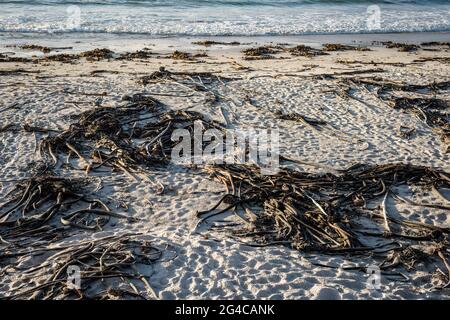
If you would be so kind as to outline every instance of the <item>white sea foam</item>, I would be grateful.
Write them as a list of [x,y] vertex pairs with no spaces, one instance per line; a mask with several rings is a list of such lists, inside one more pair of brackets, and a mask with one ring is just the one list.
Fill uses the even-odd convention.
[[[393,32],[436,31],[450,31],[450,5],[438,3],[428,5],[406,4],[380,4],[380,22],[377,28],[369,28],[367,22],[370,14],[368,10],[369,4],[343,4],[281,5],[287,3],[283,1],[278,5],[259,4],[245,5],[204,5],[192,6],[171,4],[166,6],[157,1],[158,5],[144,5],[140,2],[132,1],[133,5],[123,5],[121,1],[113,6],[109,0],[106,4],[80,4],[73,8],[75,2],[63,3],[59,1],[51,1],[45,5],[41,3],[28,6],[25,1],[1,3],[0,18],[0,32],[37,32],[41,33],[64,32],[127,33],[158,35],[276,35],[354,33]],[[80,11],[79,24],[72,23],[78,7]]]

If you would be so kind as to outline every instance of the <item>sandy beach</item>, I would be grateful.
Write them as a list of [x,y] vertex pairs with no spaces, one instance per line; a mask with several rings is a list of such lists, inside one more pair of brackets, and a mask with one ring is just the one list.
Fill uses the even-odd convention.
[[[80,114],[104,107],[117,108],[133,101],[133,107],[154,103],[169,110],[197,112],[227,129],[277,129],[280,133],[280,155],[293,161],[280,162],[282,167],[313,174],[337,173],[358,164],[373,166],[405,164],[430,168],[449,174],[450,170],[449,102],[450,60],[449,33],[435,33],[344,36],[234,37],[137,38],[121,39],[69,38],[61,41],[57,38],[0,38],[0,202],[5,205],[0,209],[0,298],[51,298],[168,299],[449,299],[449,217],[450,188],[425,189],[418,186],[402,185],[391,189],[402,197],[380,196],[361,205],[367,216],[386,212],[392,218],[434,226],[444,235],[440,238],[407,239],[422,253],[427,252],[427,259],[389,260],[393,267],[382,269],[380,287],[370,289],[368,267],[381,265],[388,258],[376,256],[387,251],[356,254],[351,252],[331,253],[295,249],[288,243],[263,243],[252,237],[241,237],[234,232],[247,222],[229,210],[202,223],[198,213],[213,208],[228,191],[222,183],[210,176],[203,165],[181,165],[171,162],[130,169],[124,163],[108,166],[92,162],[101,156],[82,151],[81,145],[70,148],[42,150],[42,141],[74,128]],[[66,261],[60,259],[66,249],[103,245],[110,251],[130,244],[121,241],[129,238],[150,244],[155,255],[148,264],[135,262],[133,269],[140,277],[115,276],[101,281],[90,280],[82,291],[59,290]],[[23,202],[17,209],[17,216],[24,218],[8,224],[28,180],[49,169],[54,176],[83,181],[82,192],[99,201],[63,205],[55,199],[59,211],[37,227],[51,229],[28,234],[20,228],[32,206],[21,213]],[[89,205],[89,210],[113,212],[122,215],[77,222],[99,224],[91,229],[78,227],[66,214]],[[430,103],[445,103],[440,121],[430,117]],[[393,107],[397,98],[415,99],[416,108]],[[111,261],[133,263],[129,256],[115,257]],[[28,202],[41,200],[36,186]],[[386,236],[382,239],[398,246],[398,238]],[[71,263],[84,266],[73,251]],[[142,130],[135,120],[126,130]],[[111,260],[100,258],[100,272]],[[294,114],[302,116],[299,121],[286,119]],[[382,218],[377,230],[384,231]],[[135,132],[127,131],[131,141]],[[155,100],[142,100],[143,95]],[[218,43],[200,43],[206,40]],[[342,46],[324,46],[330,43]]]

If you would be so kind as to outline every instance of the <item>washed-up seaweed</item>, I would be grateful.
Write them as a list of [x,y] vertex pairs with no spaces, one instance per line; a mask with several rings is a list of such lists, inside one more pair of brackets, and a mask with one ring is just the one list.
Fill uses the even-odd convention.
[[266,45],[268,46],[264,46],[253,48],[249,48],[242,51],[243,54],[244,52],[244,59],[247,60],[259,60],[272,59],[276,58],[272,55],[279,53],[283,51],[283,48],[280,46],[272,46]]
[[408,64],[401,62],[395,62],[375,61],[370,61],[350,60],[343,60],[340,59],[336,60],[336,64],[337,63],[349,65],[375,65],[373,66],[382,65],[399,67],[404,67]]
[[420,119],[427,124],[432,127],[440,127],[443,131],[450,135],[450,123],[448,113],[450,109],[449,103],[441,99],[431,98],[416,98],[396,97],[392,102],[393,107],[397,109],[410,110]]
[[175,60],[179,60],[192,61],[196,59],[197,58],[201,58],[208,57],[208,55],[207,54],[203,52],[203,53],[192,54],[187,52],[184,52],[176,50],[171,54],[167,57]]
[[50,55],[40,58],[39,61],[54,61],[66,63],[72,63],[79,59],[79,56],[75,54],[62,53],[60,54]]
[[416,63],[433,62],[437,62],[445,64],[449,64],[450,62],[450,57],[424,57],[416,59],[412,62]]
[[18,69],[6,70],[0,70],[0,76],[18,75],[21,74],[34,74],[42,72],[39,70],[28,70],[21,68],[16,68]]
[[421,43],[421,46],[425,47],[434,46],[444,46],[444,47],[446,46],[450,48],[450,42],[444,42],[433,41],[429,42],[425,42]]
[[110,50],[105,48],[101,49],[97,48],[92,50],[83,52],[76,54],[68,53],[52,54],[41,57],[26,58],[22,57],[0,56],[0,62],[34,62],[32,63],[47,62],[54,61],[66,63],[72,63],[80,59],[80,58],[84,58],[88,61],[97,61],[114,58],[114,52]]
[[[68,164],[71,156],[76,156],[85,164],[84,169],[88,172],[103,165],[111,165],[115,167],[126,171],[125,167],[131,167],[137,164],[151,163],[153,159],[149,159],[137,147],[130,143],[130,139],[133,135],[133,130],[132,123],[137,123],[141,115],[150,114],[158,109],[158,102],[150,97],[145,96],[136,95],[132,97],[125,97],[130,100],[124,105],[117,107],[98,107],[80,114],[77,122],[71,124],[68,129],[56,135],[50,136],[42,140],[39,145],[39,149],[42,157],[48,161],[51,160],[55,166],[59,160],[59,154],[62,153],[66,154]],[[87,159],[92,157],[92,162]]]
[[33,254],[42,257],[32,266],[25,267],[14,265],[7,265],[8,271],[0,269],[0,273],[9,272],[13,269],[20,273],[23,284],[11,290],[5,298],[9,300],[22,299],[38,299],[42,300],[65,299],[156,299],[156,295],[148,280],[149,275],[138,271],[139,267],[145,266],[147,269],[162,257],[164,250],[138,234],[118,234],[97,239],[78,241],[69,245],[36,245],[31,253],[28,248],[16,247],[9,245],[4,246],[0,258],[5,261],[15,261],[19,258],[27,258]]
[[74,49],[71,47],[51,47],[33,44],[25,44],[21,45],[8,45],[5,47],[17,47],[24,50],[40,51],[44,53],[48,53],[55,50],[65,50]]
[[51,230],[63,230],[71,227],[86,230],[101,230],[111,217],[122,219],[129,219],[124,215],[112,212],[108,206],[101,200],[92,196],[85,190],[89,182],[85,179],[67,178],[56,175],[46,167],[30,178],[18,182],[8,194],[7,200],[0,208],[0,237],[8,242],[22,238],[56,236],[57,232],[52,235]]
[[6,63],[10,62],[21,63],[33,62],[33,59],[22,57],[13,57],[9,55],[5,54],[0,54],[0,62],[4,62]]
[[38,45],[29,44],[27,45],[19,45],[18,47],[25,50],[41,51],[44,53],[48,53],[52,51],[52,50],[50,47]]
[[241,43],[236,41],[228,42],[217,41],[209,40],[205,40],[203,41],[198,41],[192,42],[192,44],[199,45],[207,47],[215,45],[223,45],[236,46],[241,44]]
[[202,114],[191,111],[180,111],[168,110],[157,101],[149,96],[136,94],[122,98],[127,101],[126,105],[115,107],[98,107],[80,114],[77,122],[71,124],[68,129],[58,134],[50,136],[40,141],[39,148],[42,157],[55,166],[63,154],[66,159],[66,164],[70,164],[70,157],[76,157],[84,164],[83,168],[87,173],[102,166],[110,166],[136,179],[135,173],[139,173],[148,168],[166,164],[171,160],[171,149],[179,142],[170,140],[175,129],[187,129],[192,133],[195,121],[201,121],[203,130],[210,128],[221,128],[219,124],[205,118]]
[[302,56],[311,57],[323,55],[327,55],[329,54],[323,51],[324,50],[317,49],[304,45],[299,45],[290,48],[286,48],[285,51],[289,52],[291,55],[296,56]]
[[371,51],[369,48],[365,47],[358,46],[354,46],[339,44],[335,44],[329,43],[323,45],[323,50],[326,51]]
[[133,52],[128,52],[121,54],[118,58],[117,56],[116,60],[126,60],[143,59],[147,59],[151,58],[154,54],[149,48],[144,48],[144,49]]
[[86,58],[87,61],[97,61],[114,58],[113,57],[114,52],[108,49],[104,48],[97,48],[92,50],[80,53],[79,56],[82,57]]
[[381,44],[385,45],[386,48],[394,48],[398,49],[399,52],[413,52],[417,51],[420,47],[419,45],[403,43],[399,43],[388,41],[389,42],[384,42]]
[[[386,258],[386,267],[395,255],[400,255],[412,244],[426,245],[433,248],[434,252],[448,252],[450,241],[450,228],[417,222],[390,213],[385,201],[390,198],[419,206],[423,205],[444,210],[450,210],[450,206],[417,203],[402,197],[396,193],[396,187],[404,185],[413,185],[423,189],[432,190],[442,196],[439,189],[450,187],[450,173],[427,167],[403,164],[371,165],[355,165],[336,174],[327,173],[316,174],[283,168],[275,175],[262,175],[258,167],[251,165],[220,165],[208,166],[205,170],[214,179],[224,184],[228,192],[212,209],[198,213],[204,222],[216,215],[233,210],[243,223],[234,229],[234,234],[240,237],[253,239],[256,246],[284,244],[298,250],[331,253],[351,253],[372,254],[378,251],[391,253],[391,259]],[[382,202],[378,208],[370,208],[370,204],[377,200]]]

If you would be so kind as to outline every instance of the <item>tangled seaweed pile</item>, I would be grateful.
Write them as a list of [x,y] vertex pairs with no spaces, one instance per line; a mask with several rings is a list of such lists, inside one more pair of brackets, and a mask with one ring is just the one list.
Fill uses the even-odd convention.
[[124,106],[114,107],[98,107],[80,114],[77,122],[71,124],[67,130],[43,139],[40,143],[39,150],[43,158],[55,165],[59,162],[59,155],[63,154],[66,158],[66,164],[70,164],[71,157],[76,156],[84,165],[84,169],[87,173],[102,166],[109,166],[125,173],[135,179],[135,174],[142,172],[147,168],[157,165],[167,164],[171,156],[171,150],[179,141],[172,141],[172,132],[177,129],[185,129],[193,133],[195,121],[200,121],[203,131],[212,128],[223,129],[221,125],[205,118],[202,114],[191,111],[181,111],[167,110],[157,101],[146,95],[137,94],[123,97],[127,102]]
[[[111,217],[132,220],[124,215],[112,212],[108,206],[100,199],[90,196],[84,189],[90,183],[85,179],[67,178],[58,176],[46,168],[32,177],[20,182],[8,194],[9,199],[0,209],[0,237],[8,242],[13,241],[19,241],[29,238],[35,238],[44,239],[48,237],[64,237],[64,232],[71,227],[86,230],[102,230]],[[74,207],[78,208],[62,216],[63,211],[68,211]],[[50,231],[61,231],[61,233],[49,232]]]
[[[254,239],[258,245],[284,244],[299,250],[329,253],[362,253],[387,252],[394,256],[400,255],[413,244],[420,244],[433,248],[434,252],[448,253],[450,242],[450,229],[399,218],[389,214],[385,201],[389,197],[414,205],[450,210],[450,206],[415,203],[398,195],[395,188],[406,184],[431,189],[444,198],[438,189],[450,187],[450,173],[425,167],[403,164],[388,164],[375,166],[355,165],[337,174],[314,174],[282,168],[278,174],[271,176],[261,175],[258,167],[243,165],[219,165],[206,167],[206,172],[226,186],[228,192],[212,209],[197,213],[204,220],[230,210],[243,209],[245,214],[238,217],[246,223],[235,231],[236,235]],[[381,209],[370,209],[368,205],[375,199],[383,199]],[[216,209],[224,202],[226,207],[220,210]]]
[[[160,259],[163,254],[163,250],[153,245],[150,241],[135,234],[118,234],[97,239],[50,247],[45,245],[34,246],[33,251],[39,261],[34,267],[24,267],[10,263],[21,258],[27,259],[30,255],[29,249],[15,244],[9,244],[3,248],[0,258],[1,266],[9,260],[8,270],[0,269],[1,274],[7,274],[13,270],[20,271],[20,277],[23,283],[21,286],[14,288],[6,299],[40,299],[44,300],[59,299],[137,299],[157,298],[145,276],[137,270],[142,265],[151,265]],[[77,275],[80,287],[75,283],[68,282],[67,276],[76,271],[73,266],[82,266]],[[118,278],[123,280],[119,286],[113,280]],[[138,288],[140,284],[144,288]]]

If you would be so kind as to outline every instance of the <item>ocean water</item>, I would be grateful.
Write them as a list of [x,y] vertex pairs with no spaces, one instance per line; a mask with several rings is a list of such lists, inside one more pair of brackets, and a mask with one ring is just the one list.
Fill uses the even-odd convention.
[[190,35],[195,36],[232,35],[236,36],[257,35],[293,35],[316,34],[363,33],[439,31],[450,31],[450,0],[393,0],[385,1],[325,0],[130,0],[0,0],[0,33],[78,33],[143,34],[159,36],[169,36]]

